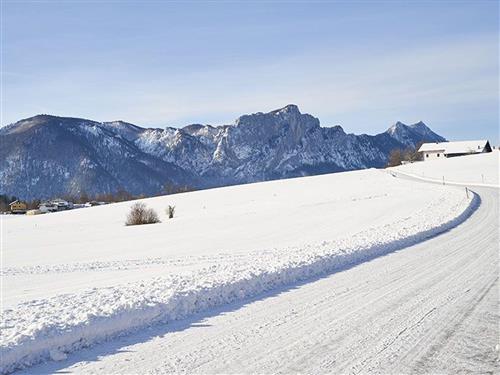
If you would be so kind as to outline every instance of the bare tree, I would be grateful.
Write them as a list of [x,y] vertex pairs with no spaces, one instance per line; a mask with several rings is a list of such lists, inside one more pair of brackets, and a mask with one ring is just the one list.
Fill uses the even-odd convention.
[[422,154],[418,151],[423,143],[424,142],[420,142],[414,147],[410,147],[405,150],[403,154],[403,160],[411,162],[419,161],[423,160],[423,158]]
[[151,224],[160,222],[159,218],[157,214],[153,209],[149,208],[142,202],[137,202],[132,206],[130,211],[127,217],[126,224],[127,226],[134,225]]
[[403,150],[401,149],[394,149],[390,152],[388,162],[386,167],[391,167],[401,165],[403,161],[414,162],[423,160],[422,154],[418,150],[424,142],[420,142],[414,147],[409,147]]
[[403,154],[401,150],[399,149],[395,149],[390,152],[390,153],[387,165],[387,167],[392,167],[397,166],[402,164],[403,156]]

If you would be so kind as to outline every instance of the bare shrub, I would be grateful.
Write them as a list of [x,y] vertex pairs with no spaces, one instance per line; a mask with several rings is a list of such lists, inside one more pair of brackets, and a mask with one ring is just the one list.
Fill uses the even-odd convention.
[[127,226],[134,225],[151,224],[160,222],[159,218],[157,214],[153,209],[149,208],[142,202],[137,202],[132,206],[130,211],[127,217],[126,224]]
[[175,211],[175,206],[173,206],[169,205],[166,211],[167,211],[168,218],[170,219],[174,217]]

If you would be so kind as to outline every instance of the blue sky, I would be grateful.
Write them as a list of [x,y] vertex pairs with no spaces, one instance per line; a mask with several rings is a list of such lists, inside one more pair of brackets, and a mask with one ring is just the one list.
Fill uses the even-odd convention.
[[65,1],[14,2],[2,1],[2,110],[2,125],[41,113],[88,118],[100,121],[121,119],[144,126],[181,126],[191,123],[228,124],[241,114],[270,110],[292,103],[319,118],[323,126],[342,125],[347,132],[374,134],[383,131],[398,120],[409,123],[422,120],[439,133],[450,139],[487,138],[498,144],[499,121],[498,1],[354,1],[308,2],[292,1],[260,2]]

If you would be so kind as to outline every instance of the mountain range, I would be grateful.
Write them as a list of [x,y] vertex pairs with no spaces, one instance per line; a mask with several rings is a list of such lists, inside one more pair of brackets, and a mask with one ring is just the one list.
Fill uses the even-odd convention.
[[161,193],[167,186],[186,186],[202,188],[368,168],[385,166],[391,150],[412,147],[423,141],[438,142],[446,140],[421,122],[409,125],[398,122],[382,133],[373,136],[348,134],[339,126],[321,127],[318,119],[308,114],[302,114],[296,105],[289,105],[273,111],[240,116],[233,124],[217,126],[195,124],[180,128],[145,128],[122,121],[99,122],[78,118],[38,115],[0,128],[0,194],[14,195],[23,199],[38,199],[55,197],[59,195],[101,194],[125,190],[134,195],[143,194],[148,195]]

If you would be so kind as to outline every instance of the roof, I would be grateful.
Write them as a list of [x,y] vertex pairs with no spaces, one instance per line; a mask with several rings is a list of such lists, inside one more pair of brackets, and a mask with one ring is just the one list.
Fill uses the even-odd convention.
[[20,200],[16,200],[8,204],[11,205],[18,203],[24,203],[19,201]]
[[425,143],[419,148],[418,152],[441,151],[445,154],[473,153],[479,153],[483,152],[485,148],[488,143],[488,140],[476,140],[472,141],[445,142]]

